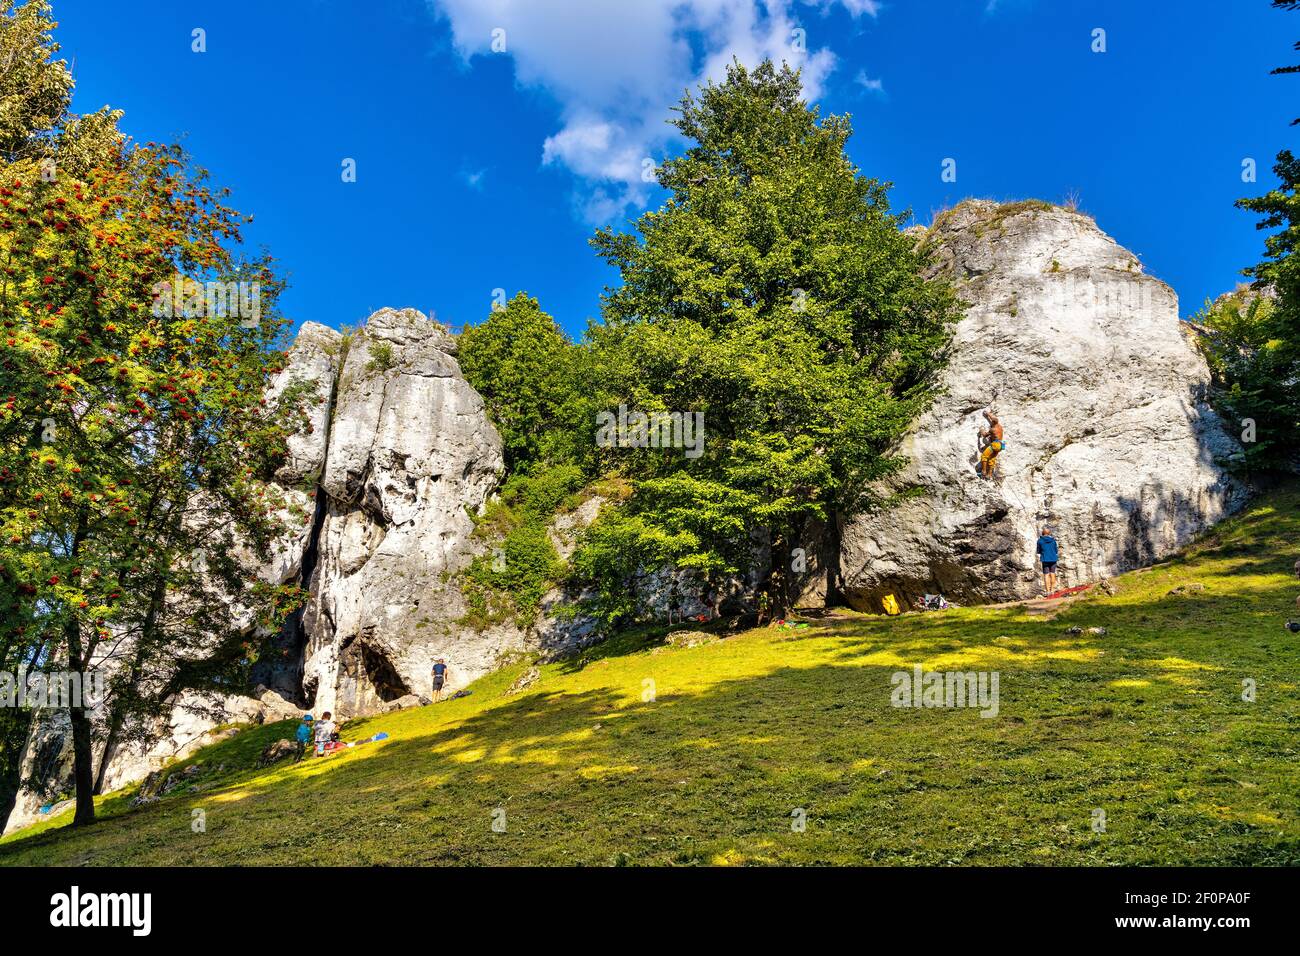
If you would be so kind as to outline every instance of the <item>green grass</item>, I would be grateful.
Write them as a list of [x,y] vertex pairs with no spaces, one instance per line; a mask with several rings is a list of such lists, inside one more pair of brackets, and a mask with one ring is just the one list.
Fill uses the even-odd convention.
[[[266,742],[291,733],[292,723],[253,729],[195,755],[200,792],[175,791],[158,803],[131,811],[128,791],[101,799],[102,821],[82,830],[68,829],[66,816],[0,842],[0,864],[845,864],[1300,864],[1299,639],[1282,629],[1300,590],[1291,570],[1300,549],[1300,488],[1272,494],[1175,561],[1117,580],[1117,595],[1089,597],[1049,621],[1018,608],[976,609],[886,619],[844,613],[800,631],[755,630],[692,649],[661,648],[646,631],[591,650],[585,659],[544,665],[540,681],[516,697],[503,694],[526,662],[477,681],[470,697],[347,725],[352,740],[385,729],[392,738],[330,759],[258,771],[254,760]],[[969,710],[891,708],[890,675],[917,662],[932,670],[998,670],[1001,714],[988,720]],[[1073,625],[1107,627],[1106,637],[1065,633]],[[1241,700],[1246,677],[1258,683],[1255,703]],[[1106,832],[1092,831],[1093,809],[1106,811]],[[796,807],[808,813],[804,833],[790,827]],[[206,811],[206,833],[191,830],[195,809]],[[496,809],[505,811],[505,833],[492,830]],[[646,679],[654,680],[655,700],[642,700]]]

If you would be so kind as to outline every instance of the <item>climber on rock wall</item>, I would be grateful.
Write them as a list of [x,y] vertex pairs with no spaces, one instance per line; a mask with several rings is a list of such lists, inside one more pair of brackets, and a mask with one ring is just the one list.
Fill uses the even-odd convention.
[[988,422],[988,426],[979,431],[981,452],[979,461],[980,473],[984,478],[992,478],[997,457],[1004,447],[1004,432],[1002,424],[990,408],[982,413]]

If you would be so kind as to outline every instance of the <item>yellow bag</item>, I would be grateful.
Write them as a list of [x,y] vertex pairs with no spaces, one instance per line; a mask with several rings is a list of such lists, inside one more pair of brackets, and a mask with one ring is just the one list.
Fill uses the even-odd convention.
[[886,614],[893,616],[901,613],[901,609],[897,600],[893,594],[886,594],[882,599],[882,603]]

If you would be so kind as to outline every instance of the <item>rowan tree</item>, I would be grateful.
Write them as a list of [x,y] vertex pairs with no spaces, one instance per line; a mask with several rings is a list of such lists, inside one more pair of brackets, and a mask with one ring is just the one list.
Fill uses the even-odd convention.
[[[108,675],[110,692],[95,726],[89,701],[69,708],[75,762],[76,824],[94,819],[95,749],[111,754],[112,736],[163,710],[183,688],[229,688],[258,653],[259,641],[301,599],[294,589],[260,585],[253,572],[275,541],[308,516],[293,509],[270,481],[311,395],[292,388],[270,405],[261,396],[284,363],[283,320],[275,303],[283,285],[270,258],[242,259],[239,253],[241,217],[177,146],[129,143],[101,122],[67,115],[67,83],[61,109],[42,107],[24,145],[7,125],[9,152],[0,165],[0,599],[5,605],[0,644],[46,666]],[[0,18],[0,58],[10,57],[9,40],[28,42],[33,30],[15,31],[15,19],[47,7],[31,4]],[[46,69],[64,70],[47,41]]]

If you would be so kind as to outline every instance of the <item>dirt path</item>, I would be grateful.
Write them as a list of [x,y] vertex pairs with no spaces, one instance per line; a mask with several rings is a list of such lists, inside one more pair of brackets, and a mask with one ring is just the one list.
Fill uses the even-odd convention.
[[1088,590],[1057,598],[1038,597],[1024,600],[987,605],[980,605],[980,607],[999,608],[1024,607],[1028,614],[1038,616],[1053,617],[1072,604],[1092,593],[1094,588],[1089,586]]

